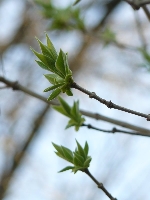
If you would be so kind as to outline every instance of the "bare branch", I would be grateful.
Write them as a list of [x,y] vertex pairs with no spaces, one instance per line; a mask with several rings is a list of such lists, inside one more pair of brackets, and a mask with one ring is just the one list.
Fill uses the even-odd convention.
[[[150,136],[150,130],[137,126],[133,125],[129,123],[118,120],[111,118],[105,116],[97,113],[92,113],[84,110],[80,110],[81,113],[85,116],[98,120],[100,120],[117,125],[122,127],[142,133],[142,136]],[[11,81],[0,76],[0,82],[2,82],[6,84],[6,85],[14,90],[22,91],[23,92],[40,100],[41,100],[46,103],[50,105],[60,105],[54,101],[50,101],[50,102],[44,97],[28,89],[17,82]]]
[[74,88],[90,96],[89,97],[89,98],[93,98],[101,103],[105,105],[109,108],[111,109],[112,108],[123,111],[129,113],[139,116],[143,117],[147,119],[147,121],[150,121],[150,116],[149,114],[145,114],[129,109],[118,105],[113,103],[110,101],[108,101],[98,96],[93,92],[91,92],[83,88],[76,83],[75,82],[72,84],[72,88]]
[[[84,126],[88,128],[89,129],[97,130],[98,131],[108,133],[114,133],[112,134],[117,133],[122,133],[126,134],[135,135],[144,136],[143,133],[135,132],[127,131],[116,128],[115,127],[110,130],[101,129],[93,126],[90,124],[83,124],[80,126],[83,126],[84,128]],[[145,136],[147,136],[146,134]],[[149,136],[150,138],[150,135]]]
[[111,200],[117,200],[117,199],[113,197],[103,185],[102,183],[98,182],[95,178],[94,176],[93,178],[93,176],[88,169],[85,169],[84,172],[97,184],[98,188],[102,190]]

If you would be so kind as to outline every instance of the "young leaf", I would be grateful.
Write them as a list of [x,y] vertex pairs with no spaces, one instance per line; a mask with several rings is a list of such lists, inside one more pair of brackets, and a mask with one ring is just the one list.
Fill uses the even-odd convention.
[[62,50],[60,49],[59,55],[58,55],[55,66],[56,66],[57,70],[61,71],[59,72],[63,74],[63,75],[65,79],[66,73],[65,66],[63,58],[63,54],[64,54]]
[[87,141],[86,142],[84,148],[85,155],[87,156],[88,155],[89,147]]
[[68,89],[67,91],[66,89],[66,94],[69,96],[73,96],[73,94],[71,90],[72,89]]
[[76,0],[73,5],[73,6],[80,2],[82,0]]
[[66,160],[67,160],[72,163],[73,163],[73,154],[71,150],[63,146],[61,146],[64,154],[66,158]]
[[56,145],[58,144],[53,143],[52,144],[54,147],[58,152],[61,156],[65,157],[64,155],[64,151],[63,153],[61,146]]
[[63,85],[64,84],[56,84],[58,85],[54,85],[45,89],[44,92],[47,92],[55,89]]
[[89,156],[84,163],[84,167],[88,168],[92,159],[90,156]]
[[66,111],[60,106],[53,106],[54,109],[64,115],[68,117],[70,117],[70,114],[69,116],[67,112],[66,114]]
[[81,165],[79,166],[82,166],[83,165],[85,161],[83,157],[78,153],[77,152],[73,152],[75,156],[79,161],[80,159]]
[[84,157],[85,160],[86,158],[86,156],[84,151],[82,147],[78,142],[76,139],[76,141],[77,145],[79,154]]
[[47,80],[52,84],[55,85],[55,80],[57,77],[57,75],[55,74],[46,74],[44,75]]
[[44,65],[46,65],[48,69],[52,72],[56,72],[55,65],[55,63],[53,59],[45,55],[39,53],[35,51],[35,50],[31,48],[32,52],[42,61]]
[[63,58],[65,67],[66,75],[71,75],[72,77],[72,72],[69,68],[68,61],[68,54],[66,53],[67,54],[63,53]]
[[68,166],[59,171],[59,173],[62,172],[75,168],[72,166]]
[[45,45],[36,37],[37,40],[40,46],[41,50],[43,54],[44,55],[45,55],[49,57],[50,57],[55,63],[56,59],[54,59],[53,55],[51,53],[50,49]]
[[58,59],[57,58],[57,53],[50,39],[46,33],[47,45],[51,52],[54,60]]
[[55,98],[61,93],[61,89],[60,88],[56,88],[58,89],[54,90],[48,98],[47,100],[50,101]]
[[60,97],[58,98],[60,103],[64,109],[68,114],[70,116],[71,107]]
[[35,60],[40,67],[46,70],[50,70],[49,69],[43,62],[36,60]]

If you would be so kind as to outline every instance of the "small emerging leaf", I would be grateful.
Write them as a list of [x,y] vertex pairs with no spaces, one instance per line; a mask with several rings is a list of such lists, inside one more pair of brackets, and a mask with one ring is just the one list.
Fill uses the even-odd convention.
[[68,114],[69,115],[70,115],[71,107],[60,97],[58,98],[60,103],[64,109]]
[[54,85],[45,89],[44,92],[47,92],[55,89],[63,85],[64,84],[56,84],[58,85]]
[[84,151],[87,157],[88,154],[89,148],[87,141],[86,142],[84,147]]
[[61,89],[60,88],[56,88],[58,89],[54,90],[48,98],[47,100],[50,101],[55,98],[61,93]]
[[68,166],[59,171],[59,173],[62,172],[75,168],[72,166]]

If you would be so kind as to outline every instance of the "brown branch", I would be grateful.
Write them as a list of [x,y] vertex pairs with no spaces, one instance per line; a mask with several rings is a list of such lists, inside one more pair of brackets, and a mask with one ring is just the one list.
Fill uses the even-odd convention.
[[112,108],[123,111],[129,113],[139,116],[143,117],[147,119],[147,121],[150,121],[150,114],[145,114],[129,109],[118,105],[113,103],[110,101],[108,101],[98,96],[93,92],[91,92],[83,88],[76,83],[75,82],[72,84],[72,88],[74,88],[88,95],[90,97],[88,98],[93,98],[101,103],[105,105],[109,108],[111,109]]
[[148,9],[146,5],[149,4],[150,4],[150,1],[149,0],[144,2],[140,2],[136,3],[130,0],[122,0],[128,3],[130,5],[131,5],[134,10],[139,10],[142,6],[142,8],[144,11],[149,21],[150,21],[150,14]]
[[44,117],[49,109],[49,107],[50,106],[46,105],[38,117],[35,119],[34,126],[26,141],[21,148],[22,149],[18,149],[15,155],[14,154],[13,162],[9,171],[4,172],[4,173],[1,179],[0,186],[0,199],[3,199],[7,191],[9,185],[13,177],[14,173],[24,158],[27,150],[29,146],[36,136],[40,127],[41,127]]
[[98,182],[95,178],[90,172],[88,169],[86,169],[82,172],[84,172],[95,182],[99,189],[100,189],[112,200],[117,200],[117,199],[113,197],[103,185],[102,183]]
[[[96,113],[92,113],[84,110],[80,110],[81,113],[85,116],[98,120],[100,120],[117,125],[125,128],[139,132],[141,132],[143,136],[150,136],[150,130],[137,126],[133,125],[129,123],[118,120],[104,116],[100,114]],[[11,81],[0,76],[0,82],[2,82],[6,84],[6,85],[14,90],[16,90],[24,92],[24,93],[34,97],[50,105],[57,105],[59,104],[54,101],[46,101],[48,100],[44,97],[28,89],[17,82],[15,81]]]
[[[101,129],[93,126],[94,125],[88,124],[83,124],[80,126],[84,127],[88,127],[86,128],[96,130],[98,131],[108,133],[113,133],[111,134],[118,133],[122,133],[126,134],[135,135],[144,136],[143,133],[135,132],[127,131],[116,128],[115,127],[110,130]],[[145,136],[147,136],[146,134]],[[149,136],[150,138],[150,135]]]

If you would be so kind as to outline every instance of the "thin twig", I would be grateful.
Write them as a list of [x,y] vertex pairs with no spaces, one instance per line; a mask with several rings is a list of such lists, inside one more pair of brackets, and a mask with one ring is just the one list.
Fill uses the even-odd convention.
[[146,5],[149,4],[150,4],[150,1],[148,1],[150,0],[136,3],[134,1],[128,0],[122,0],[128,3],[130,5],[131,5],[134,10],[139,10],[142,6],[142,8],[144,11],[149,21],[150,21],[150,14],[148,9]]
[[111,200],[117,200],[117,199],[113,197],[103,185],[102,183],[98,182],[95,178],[94,176],[93,178],[93,176],[88,169],[85,169],[84,172],[97,184],[98,188],[102,190]]
[[[84,128],[84,126],[88,128],[89,129],[91,129],[103,132],[108,133],[114,133],[112,134],[117,133],[122,133],[126,134],[135,135],[144,136],[143,133],[135,132],[127,131],[119,129],[115,127],[110,130],[101,129],[93,126],[94,125],[88,124],[84,124],[80,125],[83,126]],[[146,134],[145,136],[147,136]],[[150,135],[149,136],[150,138]]]
[[142,6],[143,9],[149,21],[150,21],[150,14],[148,9],[146,5]]
[[[100,120],[117,125],[125,128],[139,132],[141,132],[143,136],[150,136],[150,130],[137,126],[131,124],[123,121],[118,120],[108,117],[105,116],[97,113],[93,113],[88,111],[82,110],[79,111],[85,116],[98,120]],[[44,97],[28,89],[17,82],[15,81],[11,81],[5,78],[0,76],[0,82],[2,82],[6,84],[6,85],[14,90],[16,90],[24,92],[24,93],[36,98],[50,105],[60,105],[54,101],[46,101],[48,100]]]
[[74,88],[88,95],[90,97],[88,98],[93,98],[101,103],[105,105],[109,108],[111,109],[112,108],[123,111],[129,113],[139,116],[143,117],[147,119],[147,121],[150,121],[150,114],[145,114],[129,109],[118,105],[113,103],[114,102],[108,101],[96,95],[95,92],[91,92],[83,88],[76,83],[74,82],[73,81],[72,88]]
[[136,10],[141,9],[139,8],[148,4],[150,4],[150,0],[146,0],[141,2],[136,3],[132,0],[133,1],[129,0],[121,0],[126,2],[130,5]]

